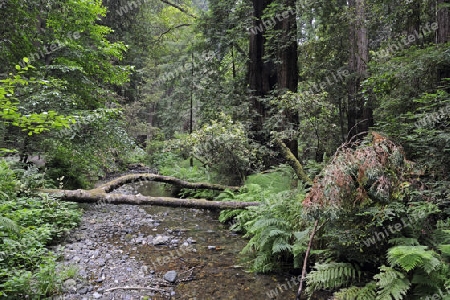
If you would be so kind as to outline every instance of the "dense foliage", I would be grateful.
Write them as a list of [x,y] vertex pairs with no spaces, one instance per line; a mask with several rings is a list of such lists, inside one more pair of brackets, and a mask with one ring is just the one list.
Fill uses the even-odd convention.
[[76,205],[58,200],[45,194],[36,193],[34,189],[45,187],[46,182],[41,174],[35,168],[25,171],[18,166],[3,159],[0,162],[0,185],[3,189],[0,193],[0,233],[2,240],[0,244],[0,298],[5,299],[17,299],[27,297],[39,298],[53,295],[60,291],[63,281],[75,273],[71,270],[57,270],[56,265],[57,256],[47,248],[51,243],[64,235],[80,221],[81,212]]
[[[324,289],[338,299],[411,299],[436,296],[450,298],[449,244],[450,184],[450,82],[450,7],[446,0],[389,1],[339,0],[166,1],[86,0],[0,0],[1,31],[0,53],[0,155],[25,164],[34,156],[46,158],[41,173],[19,174],[2,161],[0,167],[3,244],[4,249],[14,249],[27,234],[30,220],[40,225],[34,246],[44,259],[53,260],[43,246],[75,223],[78,214],[71,210],[59,231],[51,223],[60,221],[64,207],[54,208],[55,220],[39,210],[31,218],[28,210],[47,202],[49,210],[57,202],[23,187],[38,186],[42,177],[68,188],[90,187],[108,174],[125,170],[129,163],[148,163],[164,174],[190,180],[244,185],[240,192],[213,193],[188,190],[177,191],[183,196],[261,202],[260,206],[242,210],[222,211],[220,218],[250,239],[242,253],[250,269],[259,272],[300,272],[308,247],[312,251],[306,265],[308,295]],[[52,294],[56,287],[38,285],[52,268],[40,270],[38,256],[31,252],[28,266],[17,256],[2,268],[3,287],[9,292]],[[16,263],[27,268],[7,276]],[[308,174],[293,174],[301,168]]]

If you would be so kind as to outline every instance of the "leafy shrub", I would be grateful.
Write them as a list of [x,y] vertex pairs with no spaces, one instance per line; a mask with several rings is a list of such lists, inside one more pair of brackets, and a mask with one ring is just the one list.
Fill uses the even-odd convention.
[[113,113],[99,111],[94,114],[95,118],[85,118],[89,121],[81,121],[79,126],[75,125],[68,130],[63,131],[60,135],[64,136],[47,140],[45,144],[47,154],[47,160],[48,176],[55,181],[59,178],[64,178],[64,187],[69,188],[88,188],[93,186],[94,182],[111,172],[116,172],[120,170],[129,162],[133,162],[146,156],[142,151],[136,149],[136,145],[128,136],[121,125],[119,120],[115,118]]
[[[74,204],[60,201],[45,194],[38,194],[32,189],[43,184],[42,177],[34,170],[15,172],[2,160],[0,160],[0,174],[8,174],[8,176],[2,176],[2,186],[11,187],[9,197],[0,199],[0,235],[2,239],[0,246],[0,298],[17,299],[27,297],[39,298],[49,296],[57,292],[63,279],[56,269],[56,256],[47,247],[51,242],[65,234],[79,222],[81,213]],[[16,187],[16,193],[12,193],[12,187]]]
[[200,129],[195,131],[190,135],[186,136],[182,139],[174,140],[171,148],[180,149],[199,161],[206,167],[229,179],[229,184],[237,184],[242,183],[247,175],[252,171],[258,169],[259,164],[257,158],[258,148],[249,141],[246,131],[242,123],[235,122],[228,116],[224,114],[220,114],[218,120],[214,120],[209,124],[205,125]]
[[6,200],[14,196],[15,195],[18,182],[15,175],[14,171],[10,169],[8,164],[5,160],[1,159],[0,160],[0,184],[1,188],[0,193],[0,200]]

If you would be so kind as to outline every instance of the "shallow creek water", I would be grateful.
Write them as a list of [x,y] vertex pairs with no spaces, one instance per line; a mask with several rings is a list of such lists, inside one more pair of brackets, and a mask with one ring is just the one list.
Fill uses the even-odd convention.
[[[246,244],[246,240],[241,236],[230,231],[218,221],[218,213],[205,210],[149,206],[143,208],[155,219],[159,221],[160,225],[156,227],[141,227],[139,231],[145,235],[163,235],[169,233],[173,235],[180,235],[183,239],[190,238],[196,242],[188,247],[171,247],[167,245],[155,246],[141,245],[134,250],[129,248],[130,254],[147,265],[157,273],[164,273],[174,269],[178,274],[180,280],[193,274],[193,280],[183,281],[176,285],[174,299],[295,299],[298,280],[290,281],[294,276],[258,275],[248,272],[240,264],[238,254]],[[150,181],[135,187],[137,193],[148,196],[166,196],[171,193],[161,185]]]

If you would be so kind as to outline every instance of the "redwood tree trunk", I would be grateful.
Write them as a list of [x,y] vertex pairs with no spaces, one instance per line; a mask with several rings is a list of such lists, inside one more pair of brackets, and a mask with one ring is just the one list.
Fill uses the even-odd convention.
[[354,76],[349,80],[348,87],[348,100],[347,115],[348,135],[349,139],[360,133],[368,131],[369,127],[373,126],[373,118],[372,109],[370,101],[365,103],[361,93],[360,83],[367,77],[368,47],[368,36],[367,29],[365,25],[366,15],[365,0],[348,0],[349,6],[355,13],[355,18],[350,21],[349,32],[350,53],[349,54],[349,70]]
[[262,19],[264,10],[273,0],[253,0],[253,28],[262,30],[255,30],[250,32],[249,53],[249,87],[251,91],[250,106],[250,112],[252,119],[252,124],[251,128],[252,134],[252,138],[262,144],[267,144],[269,141],[269,137],[263,131],[263,125],[267,110],[263,103],[259,99],[263,97],[271,90],[272,90],[276,81],[273,64],[269,63],[264,63],[263,59],[264,53],[264,48],[265,40],[264,36],[265,24],[263,24]]
[[[274,25],[276,29],[281,29],[282,37],[277,41],[279,50],[270,62],[264,62],[263,58],[266,54],[264,32],[268,23],[263,17],[264,10],[274,0],[253,0],[253,29],[259,28],[260,30],[251,31],[249,47],[249,86],[252,93],[251,102],[252,126],[253,138],[262,144],[266,144],[270,141],[268,134],[264,132],[263,127],[264,121],[266,117],[268,108],[259,100],[264,97],[277,86],[281,91],[286,90],[296,92],[298,85],[298,65],[297,28],[295,10],[295,0],[283,0],[286,10],[291,9],[287,17],[277,18]],[[299,121],[297,111],[286,112],[285,129],[290,127],[295,131],[297,130]],[[297,159],[298,157],[298,143],[296,135],[284,141]]]
[[[297,31],[297,25],[295,9],[295,0],[286,0],[286,7],[290,8],[291,12],[287,18],[283,19],[280,25],[283,35],[281,39],[278,56],[281,63],[278,69],[278,85],[281,90],[288,90],[297,93],[299,76],[298,73],[298,54]],[[290,112],[286,112],[286,121],[291,128],[296,132],[298,131],[299,119],[298,111],[292,111]],[[297,136],[293,136],[289,139],[284,141],[294,156],[298,159],[298,140]]]
[[[436,34],[436,40],[437,44],[445,43],[450,40],[450,27],[449,8],[442,6],[450,4],[450,0],[437,0],[437,18],[438,28]],[[437,77],[438,82],[444,85],[449,85],[443,80],[446,78],[450,78],[450,65],[439,65],[437,72]],[[450,87],[446,89],[450,93]]]

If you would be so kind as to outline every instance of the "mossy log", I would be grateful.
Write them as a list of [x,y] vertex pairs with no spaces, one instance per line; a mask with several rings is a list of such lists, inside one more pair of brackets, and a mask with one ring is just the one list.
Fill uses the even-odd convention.
[[222,190],[229,189],[235,191],[241,187],[228,186],[205,183],[192,183],[173,177],[147,173],[145,174],[130,174],[117,178],[90,190],[84,190],[80,189],[76,190],[46,189],[40,191],[46,193],[57,196],[63,201],[68,201],[80,203],[88,203],[100,205],[109,204],[149,205],[206,209],[232,209],[245,208],[249,206],[256,206],[260,204],[259,202],[218,201],[212,201],[204,199],[184,199],[169,197],[151,197],[139,195],[127,195],[119,193],[110,193],[115,189],[124,184],[148,180],[168,183],[181,187],[195,189],[201,189]]
[[305,183],[313,185],[312,184],[313,182],[304,171],[302,166],[298,160],[293,154],[290,149],[286,146],[286,144],[279,139],[278,139],[274,141],[278,146],[280,148],[282,156],[283,156],[287,163],[291,166],[298,177],[301,180]]

